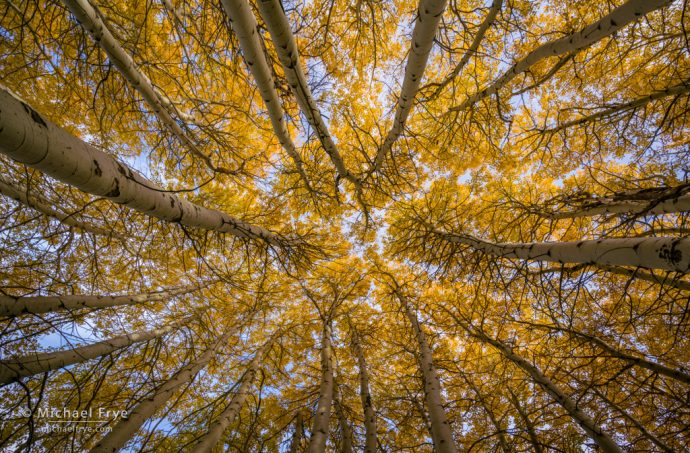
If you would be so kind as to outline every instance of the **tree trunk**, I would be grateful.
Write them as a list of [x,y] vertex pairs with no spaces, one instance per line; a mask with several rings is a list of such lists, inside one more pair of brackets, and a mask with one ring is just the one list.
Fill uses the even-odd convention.
[[110,156],[64,131],[45,119],[28,105],[3,88],[0,92],[0,152],[19,162],[40,170],[64,183],[72,185],[87,193],[108,199],[153,217],[190,227],[233,234],[238,237],[262,241],[274,246],[285,246],[291,241],[264,228],[252,225],[220,211],[205,208],[186,201],[174,194],[160,189],[153,183]]
[[[549,330],[553,330],[563,332],[575,337],[581,338],[594,345],[612,357],[670,378],[690,386],[690,375],[680,370],[668,367],[642,357],[630,354],[619,350],[598,337],[577,330],[564,327],[529,323],[529,325]],[[638,352],[637,354],[643,355]]]
[[338,418],[341,434],[341,442],[339,453],[353,453],[353,435],[344,410],[337,382],[334,379],[334,387],[333,398],[336,414]]
[[386,156],[391,150],[393,144],[403,132],[405,124],[410,112],[422,78],[435,38],[441,18],[448,0],[420,0],[419,4],[403,81],[392,126],[377,153],[374,161],[374,165],[370,172],[374,172],[379,170]]
[[471,96],[458,106],[450,109],[450,111],[461,111],[467,109],[477,102],[494,94],[504,87],[518,75],[526,71],[539,62],[549,57],[561,55],[581,50],[616,32],[630,23],[638,20],[645,15],[668,5],[673,0],[630,0],[599,20],[589,25],[579,32],[543,44],[518,61],[505,73],[484,89]]
[[267,109],[274,130],[282,146],[294,162],[300,176],[305,183],[307,188],[311,190],[311,186],[303,167],[303,162],[290,136],[285,120],[285,113],[281,105],[281,101],[276,91],[273,76],[266,60],[258,29],[258,25],[247,0],[222,0],[222,5],[232,24],[232,29],[238,37],[244,59],[255,80]]
[[301,449],[301,442],[304,430],[303,419],[301,410],[298,410],[296,415],[293,436],[291,440],[290,449],[290,453],[300,453]]
[[221,414],[218,419],[201,439],[194,449],[195,452],[211,452],[221,439],[226,429],[232,424],[239,413],[249,393],[250,387],[254,381],[262,358],[265,352],[271,344],[270,340],[256,352],[241,380],[240,386],[229,404]]
[[324,326],[322,334],[321,355],[321,369],[322,375],[319,394],[319,400],[313,422],[312,431],[308,449],[308,453],[323,453],[326,447],[326,443],[329,435],[329,429],[330,415],[333,396],[333,388],[334,382],[332,364],[331,337],[331,326],[326,322]]
[[117,239],[122,242],[126,241],[125,237],[111,230],[107,230],[103,228],[81,221],[74,216],[59,211],[51,206],[51,203],[42,198],[42,197],[34,192],[30,198],[27,189],[21,189],[0,178],[0,193],[49,217],[55,218],[61,223],[68,226],[77,228],[85,232],[107,237],[112,237]]
[[677,278],[672,278],[669,276],[661,276],[654,273],[638,269],[631,269],[615,266],[609,266],[599,265],[598,268],[606,272],[629,277],[632,279],[637,279],[654,283],[664,286],[670,286],[685,291],[690,291],[690,282],[685,280],[681,280]]
[[201,289],[197,284],[175,289],[165,290],[160,292],[144,293],[131,295],[113,296],[78,295],[54,296],[33,296],[17,297],[0,295],[0,317],[14,317],[25,313],[40,314],[65,310],[77,310],[83,308],[101,309],[109,307],[130,305],[165,300],[180,295],[189,293]]
[[128,417],[119,421],[114,427],[90,452],[94,453],[115,452],[122,448],[125,444],[153,414],[167,402],[178,388],[191,381],[194,377],[215,355],[218,349],[235,333],[235,329],[231,329],[217,339],[215,343],[197,358],[180,369],[167,381],[155,390],[153,395],[144,399],[130,412]]
[[459,75],[469,61],[471,57],[475,55],[488,30],[494,22],[503,4],[503,0],[494,0],[487,14],[477,30],[473,41],[456,66],[450,75],[443,80],[435,89],[433,96],[437,96],[453,79]]
[[499,257],[548,262],[608,265],[631,266],[688,273],[690,269],[690,239],[666,237],[642,238],[616,238],[596,240],[587,240],[564,242],[496,243],[463,234],[449,233],[434,229],[433,233],[451,243],[469,246],[475,250]]
[[515,353],[509,348],[501,342],[492,338],[485,334],[480,330],[471,327],[453,315],[456,321],[467,333],[483,342],[490,344],[498,350],[508,359],[514,363],[525,372],[563,407],[566,411],[598,446],[606,453],[623,453],[623,451],[603,429],[591,418],[579,408],[577,402],[572,399],[567,395],[555,384],[549,379],[535,366]]
[[4,385],[26,377],[62,368],[75,364],[84,362],[113,352],[127,347],[133,344],[152,340],[172,331],[185,322],[179,322],[148,331],[142,331],[118,336],[92,344],[71,349],[53,352],[33,353],[20,357],[0,361],[0,385]]
[[679,96],[690,92],[690,80],[686,79],[679,84],[627,102],[604,109],[598,112],[580,118],[565,122],[553,128],[543,131],[554,133],[572,127],[596,121],[603,118],[607,118],[612,116],[639,108],[655,100],[671,96]]
[[608,398],[595,386],[592,389],[601,399],[631,422],[642,434],[662,451],[669,453],[673,453],[675,451],[663,442],[657,437],[646,429],[642,423],[630,414]]
[[362,404],[365,429],[365,438],[364,453],[375,453],[377,450],[377,430],[376,417],[369,388],[369,377],[367,365],[361,344],[359,334],[354,326],[352,326],[353,336],[353,347],[356,355],[359,370],[360,386],[360,395]]
[[544,451],[542,444],[539,440],[533,423],[529,417],[527,413],[523,408],[519,400],[512,390],[508,386],[508,390],[510,397],[510,399],[513,405],[516,409],[520,417],[525,424],[526,430],[531,442],[535,453],[543,453]]
[[358,187],[360,183],[358,179],[346,169],[344,162],[331,136],[313,97],[299,60],[299,52],[289,23],[279,0],[260,0],[256,3],[269,31],[287,80],[297,100],[299,106],[316,133],[325,151],[333,162],[339,176],[350,181]]
[[432,352],[427,342],[425,334],[420,325],[416,315],[407,299],[398,289],[394,291],[400,301],[413,329],[420,351],[419,361],[423,379],[425,398],[431,424],[431,434],[435,451],[442,453],[456,453],[456,448],[442,402],[440,381],[433,363]]
[[190,133],[185,131],[171,115],[170,111],[166,108],[166,104],[171,104],[166,98],[160,95],[146,75],[141,72],[132,58],[122,47],[118,41],[109,30],[102,17],[87,0],[63,0],[63,2],[86,30],[107,55],[110,61],[133,87],[139,92],[158,118],[193,154],[202,159],[209,168],[214,171],[227,174],[235,174],[237,171],[215,166],[210,158],[200,150]]

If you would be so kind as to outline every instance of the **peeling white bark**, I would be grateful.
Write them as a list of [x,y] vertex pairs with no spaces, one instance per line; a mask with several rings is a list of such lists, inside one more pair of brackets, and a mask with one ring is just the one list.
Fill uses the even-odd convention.
[[0,385],[4,385],[33,375],[55,370],[86,361],[108,354],[136,343],[148,341],[159,337],[176,329],[183,322],[179,322],[148,331],[141,331],[118,336],[92,344],[71,349],[53,352],[33,353],[23,356],[0,361]]
[[439,453],[455,453],[457,449],[453,439],[451,430],[443,406],[440,381],[433,363],[432,352],[424,332],[419,323],[417,316],[406,297],[397,289],[395,293],[399,299],[410,322],[419,347],[419,364],[422,372],[426,404],[431,425],[431,433],[435,451]]
[[269,114],[273,129],[283,148],[292,159],[300,176],[303,180],[307,188],[312,189],[304,169],[303,162],[290,136],[285,120],[285,113],[282,108],[280,99],[275,88],[275,82],[264,53],[256,20],[247,0],[222,0],[222,5],[232,24],[232,28],[239,40],[244,59],[256,82]]
[[177,195],[163,191],[153,183],[109,155],[71,135],[45,119],[28,105],[13,95],[5,88],[0,86],[0,151],[16,161],[37,169],[63,182],[74,186],[87,193],[105,198],[151,216],[170,222],[175,222],[190,227],[232,234],[239,237],[262,241],[274,246],[284,247],[291,241],[264,228],[249,224],[220,211],[205,208],[181,199]]
[[208,167],[214,171],[234,175],[236,171],[216,166],[209,157],[200,150],[195,141],[176,121],[166,107],[166,102],[171,105],[166,97],[160,96],[147,76],[141,72],[132,58],[122,47],[115,36],[109,30],[102,17],[87,0],[63,0],[63,2],[100,47],[104,50],[111,62],[126,79],[141,95],[164,125],[195,155],[203,160]]
[[544,44],[540,46],[518,61],[506,72],[491,84],[475,94],[469,97],[459,106],[451,108],[450,111],[461,111],[467,109],[477,102],[496,93],[505,86],[518,75],[524,72],[537,63],[549,57],[561,55],[581,50],[612,34],[645,15],[668,5],[673,0],[630,0],[599,20],[589,25],[579,32]]
[[260,363],[266,350],[270,345],[270,340],[258,351],[257,351],[249,364],[245,373],[242,377],[239,387],[228,405],[213,424],[208,431],[200,440],[194,448],[194,452],[199,453],[203,452],[210,453],[221,439],[227,428],[232,424],[242,408],[249,393],[249,390],[255,379]]
[[322,374],[319,393],[319,399],[315,415],[313,420],[312,431],[307,451],[310,453],[323,453],[326,447],[326,443],[329,435],[329,428],[334,382],[332,363],[331,336],[331,327],[326,323],[323,328],[321,350],[321,372]]
[[87,295],[45,296],[35,296],[17,297],[0,295],[0,317],[9,317],[16,316],[26,313],[39,314],[63,310],[75,310],[83,308],[99,309],[109,307],[129,305],[165,300],[183,294],[193,292],[201,287],[194,285],[164,291],[131,295],[111,296]]
[[153,395],[141,401],[129,414],[128,418],[120,420],[106,436],[97,443],[95,447],[89,450],[93,453],[115,452],[121,449],[125,444],[151,416],[167,402],[178,388],[191,381],[197,373],[207,365],[215,355],[219,348],[235,333],[235,329],[231,329],[216,340],[213,345],[209,348],[196,359],[181,368],[167,381],[154,391]]
[[441,18],[448,0],[420,0],[403,82],[398,100],[393,124],[375,157],[373,166],[370,172],[378,171],[381,167],[386,156],[390,153],[393,143],[399,138],[403,131],[414,102],[431,51]]
[[581,263],[588,264],[630,266],[673,271],[686,273],[690,271],[690,239],[665,237],[645,238],[618,238],[561,242],[503,243],[495,243],[464,234],[449,233],[434,229],[435,234],[449,242],[468,246],[477,251],[503,258],[516,258],[526,260],[565,263]]

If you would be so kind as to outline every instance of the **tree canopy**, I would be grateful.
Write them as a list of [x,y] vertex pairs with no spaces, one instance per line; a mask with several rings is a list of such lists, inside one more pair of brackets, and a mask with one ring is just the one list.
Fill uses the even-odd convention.
[[690,10],[686,0],[531,1],[525,0],[193,0],[2,0],[0,10],[0,451],[460,452],[683,451],[690,443],[690,129]]

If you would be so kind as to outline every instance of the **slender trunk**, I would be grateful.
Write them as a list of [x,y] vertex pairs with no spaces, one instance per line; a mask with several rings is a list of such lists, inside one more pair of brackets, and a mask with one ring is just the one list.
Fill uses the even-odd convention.
[[547,377],[535,366],[515,353],[508,347],[501,342],[472,327],[460,320],[457,316],[453,315],[455,320],[467,333],[483,342],[491,345],[498,350],[509,360],[515,364],[525,372],[563,407],[566,411],[598,446],[606,453],[622,453],[623,451],[603,429],[588,415],[581,410],[576,402]]
[[[530,326],[555,331],[559,331],[587,341],[600,349],[612,357],[629,363],[639,367],[670,378],[690,386],[690,375],[680,370],[668,367],[642,357],[624,352],[619,350],[600,338],[577,330],[556,325],[549,325],[529,323]],[[636,354],[643,355],[637,351]]]
[[385,158],[390,152],[393,144],[403,132],[405,124],[411,110],[431,51],[441,18],[448,0],[420,0],[419,4],[403,81],[392,126],[375,157],[373,167],[370,172],[378,171],[381,167]]
[[90,452],[94,453],[113,452],[122,448],[125,444],[156,411],[166,404],[178,388],[190,382],[199,371],[205,367],[215,355],[218,349],[225,343],[236,330],[231,329],[216,340],[213,345],[209,348],[196,359],[181,368],[168,380],[154,391],[153,395],[141,401],[129,414],[128,418],[120,420],[108,434],[98,442]]
[[510,448],[505,435],[505,431],[489,406],[487,402],[477,386],[464,374],[462,376],[464,380],[470,388],[475,394],[482,408],[488,417],[490,422],[495,427],[501,449],[505,453],[514,451]]
[[573,120],[562,123],[555,127],[544,131],[554,133],[575,126],[581,125],[640,108],[653,101],[667,97],[674,96],[679,96],[690,92],[690,80],[686,79],[679,84],[662,90],[656,91],[648,95],[617,105],[607,108],[595,113]]
[[610,214],[618,214],[657,215],[690,211],[690,195],[686,194],[667,199],[649,201],[629,200],[620,201],[610,200],[598,201],[595,205],[567,211],[561,210],[553,212],[538,210],[534,212],[541,217],[554,220],[579,218]]
[[631,266],[688,273],[690,269],[690,239],[666,237],[642,238],[618,238],[561,242],[503,243],[495,243],[464,234],[449,233],[434,229],[433,233],[449,242],[470,247],[477,251],[504,258],[515,258],[536,261],[566,263],[582,263],[586,264]]
[[313,97],[300,62],[299,52],[290,25],[279,0],[259,0],[257,3],[262,17],[265,22],[270,34],[287,80],[297,100],[299,106],[316,133],[325,151],[333,162],[339,176],[350,181],[358,188],[361,182],[355,176],[346,169],[344,162],[331,136]]
[[341,434],[341,440],[340,453],[353,453],[353,435],[344,410],[337,382],[334,381],[334,391],[333,398],[336,414],[338,418]]
[[527,432],[533,447],[535,453],[543,453],[544,451],[542,444],[539,440],[533,423],[526,412],[523,408],[519,400],[512,390],[508,386],[508,390],[511,402],[516,409],[520,417],[524,423]]
[[296,415],[294,428],[294,432],[291,440],[290,449],[290,453],[299,453],[301,450],[301,442],[303,434],[304,428],[304,424],[301,410],[298,410]]
[[604,395],[597,387],[593,387],[592,389],[597,395],[601,399],[631,422],[642,434],[662,451],[669,453],[673,453],[675,451],[646,429],[644,425],[638,420]]
[[84,362],[113,352],[141,342],[152,340],[172,331],[185,322],[179,322],[148,331],[142,331],[124,334],[92,344],[71,349],[53,352],[33,353],[23,356],[6,360],[0,361],[0,385],[4,385],[26,377],[62,368],[75,364]]
[[426,404],[431,424],[431,434],[435,451],[442,453],[453,453],[457,451],[443,406],[440,382],[433,361],[431,349],[427,342],[425,334],[420,325],[416,315],[407,299],[400,291],[396,289],[395,294],[399,299],[410,322],[420,350],[419,361],[422,373]]
[[334,382],[332,364],[331,337],[331,328],[329,324],[325,323],[322,334],[321,355],[321,369],[322,375],[319,394],[319,400],[313,422],[311,437],[309,442],[308,453],[321,453],[325,451],[327,441],[329,434],[329,427],[331,408],[333,397],[333,388]]
[[673,278],[669,276],[661,276],[651,272],[638,269],[631,269],[615,266],[609,266],[599,265],[601,266],[596,266],[606,272],[655,283],[664,286],[670,286],[679,289],[679,290],[690,291],[690,282],[676,278]]
[[157,188],[155,184],[107,154],[71,135],[45,119],[28,105],[5,89],[0,89],[0,152],[19,162],[40,170],[64,183],[72,185],[87,193],[105,198],[156,218],[190,227],[232,234],[239,237],[262,241],[275,246],[285,246],[290,241],[264,228],[252,225],[220,211],[205,208],[182,199],[172,193]]
[[27,189],[21,189],[0,178],[0,194],[13,199],[49,217],[55,218],[61,223],[68,226],[77,228],[83,231],[101,236],[115,238],[122,242],[127,240],[123,236],[111,230],[107,230],[103,228],[81,221],[75,216],[61,212],[51,206],[51,203],[44,199],[39,195],[34,193],[30,198]]
[[477,102],[494,94],[504,87],[518,75],[526,71],[539,62],[549,57],[561,55],[581,50],[616,32],[631,23],[638,20],[645,15],[668,5],[673,0],[630,0],[599,20],[589,25],[579,32],[544,44],[540,46],[518,61],[506,72],[488,86],[471,96],[458,106],[450,109],[450,111],[461,111],[467,109]]
[[221,414],[216,422],[211,426],[209,430],[200,440],[193,450],[196,452],[211,452],[221,439],[227,428],[232,424],[239,413],[249,393],[250,387],[254,381],[261,361],[265,352],[271,344],[270,340],[256,352],[241,380],[240,386],[229,404]]
[[107,55],[110,61],[133,87],[138,91],[151,108],[160,121],[195,155],[203,160],[210,169],[217,172],[235,175],[236,171],[216,166],[209,157],[200,150],[194,138],[177,123],[166,106],[166,98],[160,95],[146,75],[141,72],[132,58],[124,49],[108,28],[102,17],[87,0],[63,0],[63,2],[100,47]]
[[268,112],[274,131],[284,149],[294,162],[298,173],[305,183],[307,188],[312,189],[303,167],[303,162],[290,136],[285,120],[285,113],[281,105],[281,101],[275,88],[275,82],[264,53],[257,23],[247,0],[222,0],[222,5],[232,24],[232,29],[238,37],[244,59],[256,83]]
[[486,33],[496,19],[501,8],[502,8],[503,0],[494,0],[487,14],[477,30],[473,41],[470,46],[464,54],[461,59],[452,72],[448,77],[438,84],[433,94],[434,97],[440,94],[440,93],[451,81],[457,77],[467,64],[471,58],[475,55]]
[[365,429],[365,438],[364,453],[375,453],[377,450],[377,430],[376,417],[369,388],[369,379],[368,368],[362,348],[359,335],[356,329],[352,326],[353,334],[353,347],[356,355],[359,370],[360,386],[360,395],[362,404]]
[[180,295],[190,293],[201,288],[197,285],[192,285],[175,289],[165,290],[160,292],[144,293],[131,295],[113,296],[79,295],[53,296],[33,296],[17,297],[0,295],[0,317],[14,317],[25,313],[40,314],[65,310],[77,310],[83,308],[101,309],[109,307],[131,305],[165,300]]

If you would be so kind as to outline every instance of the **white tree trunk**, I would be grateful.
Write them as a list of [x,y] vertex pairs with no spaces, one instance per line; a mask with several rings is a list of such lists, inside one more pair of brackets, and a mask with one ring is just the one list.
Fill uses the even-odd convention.
[[508,386],[509,397],[513,405],[516,409],[520,417],[525,424],[525,428],[527,432],[533,447],[535,453],[543,453],[544,451],[542,444],[539,440],[533,423],[529,417],[527,413],[523,408],[518,398]]
[[249,364],[245,373],[241,378],[241,382],[237,391],[233,396],[229,404],[210,428],[208,432],[203,436],[194,448],[194,452],[198,453],[203,452],[211,452],[221,439],[227,428],[232,424],[242,408],[249,393],[249,390],[255,379],[261,361],[266,350],[272,342],[270,341],[257,351]]
[[612,34],[631,23],[638,20],[645,15],[670,4],[672,0],[630,0],[599,20],[589,25],[579,32],[544,44],[540,46],[518,61],[506,72],[491,84],[467,99],[459,106],[451,108],[450,111],[461,111],[467,109],[477,102],[496,93],[505,86],[518,75],[526,71],[534,65],[547,58],[581,50]]
[[487,14],[477,30],[473,41],[456,66],[450,75],[439,84],[435,90],[433,96],[437,96],[453,79],[459,75],[469,61],[476,53],[486,33],[494,22],[503,4],[503,0],[494,0]]
[[411,324],[420,350],[419,363],[422,372],[426,404],[431,424],[431,433],[435,451],[439,453],[453,453],[457,451],[446,416],[441,395],[441,386],[436,369],[433,363],[432,352],[425,335],[419,323],[417,316],[406,297],[399,290],[395,291]]
[[303,162],[290,136],[285,120],[285,113],[281,105],[281,101],[275,88],[275,82],[265,56],[256,20],[247,0],[222,0],[222,5],[232,24],[232,29],[238,37],[244,59],[255,80],[267,109],[274,130],[282,146],[293,161],[300,176],[303,180],[307,188],[312,189],[303,167]]
[[72,215],[66,214],[52,207],[49,202],[36,193],[32,193],[30,198],[27,189],[17,187],[1,178],[0,179],[0,194],[4,195],[49,217],[55,218],[61,223],[68,226],[77,228],[85,232],[107,237],[112,237],[122,242],[126,241],[125,237],[111,230],[107,230],[103,228],[81,221],[76,217]]
[[369,388],[369,376],[368,369],[358,333],[353,326],[353,347],[356,355],[359,370],[360,386],[360,395],[362,403],[365,429],[365,438],[364,453],[376,453],[377,449],[377,430],[376,417]]
[[550,330],[563,332],[585,340],[594,345],[612,357],[646,369],[655,373],[665,376],[683,383],[690,386],[690,375],[678,369],[671,368],[642,357],[642,353],[636,352],[640,355],[635,355],[621,351],[600,338],[574,329],[558,326],[541,325],[529,324],[537,327],[541,327]]
[[654,273],[637,269],[630,269],[622,267],[601,265],[597,267],[607,272],[615,274],[629,277],[632,279],[638,279],[658,284],[664,286],[670,286],[685,291],[690,291],[690,282],[685,280],[681,280],[677,278],[673,278],[669,276],[661,276]]
[[313,97],[300,62],[298,49],[289,23],[279,0],[259,0],[257,3],[262,17],[269,31],[287,80],[297,101],[300,108],[315,131],[325,151],[329,156],[333,163],[339,176],[352,182],[358,188],[361,181],[348,171],[340,154],[331,136]]
[[679,96],[690,92],[690,80],[686,79],[679,84],[630,101],[621,104],[606,108],[598,112],[580,118],[565,122],[553,128],[545,130],[544,132],[550,132],[554,133],[572,127],[596,121],[603,118],[607,118],[619,114],[634,110],[656,100],[671,96]]
[[308,453],[323,453],[326,447],[326,443],[329,436],[329,428],[331,408],[333,397],[333,391],[334,381],[332,363],[331,336],[331,328],[327,321],[324,326],[322,334],[321,353],[321,371],[322,375],[320,384],[319,399],[313,422],[311,436],[308,448]]
[[514,363],[525,372],[563,407],[566,411],[598,446],[606,453],[623,453],[623,451],[603,429],[588,415],[581,410],[576,402],[566,394],[554,383],[549,379],[535,366],[515,353],[508,347],[501,342],[490,337],[479,330],[469,326],[455,316],[453,317],[456,321],[467,333],[483,342],[490,344],[498,350],[508,359]]
[[179,322],[148,331],[142,331],[118,336],[92,344],[62,351],[35,353],[11,359],[0,361],[0,386],[26,377],[66,367],[75,364],[84,362],[113,352],[127,347],[133,344],[148,341],[159,337],[176,329],[183,322]]
[[196,359],[181,368],[163,384],[155,390],[153,395],[143,400],[131,411],[126,419],[121,419],[107,435],[97,443],[91,452],[96,453],[115,452],[122,448],[125,444],[156,411],[166,404],[178,388],[191,381],[197,373],[207,365],[215,355],[219,348],[235,333],[235,329],[231,329],[220,337],[203,353]]
[[595,205],[569,211],[561,210],[555,212],[541,211],[537,211],[536,214],[542,217],[554,220],[587,217],[610,214],[624,214],[657,215],[690,211],[690,195],[684,194],[657,201],[625,200],[620,201],[610,200],[598,200]]
[[627,419],[648,439],[662,451],[669,453],[674,453],[674,450],[663,442],[651,432],[647,430],[643,424],[629,413],[621,408],[621,407],[604,395],[600,390],[593,386],[593,390],[597,395],[600,398]]
[[449,233],[434,229],[434,233],[451,243],[465,245],[475,250],[499,257],[548,262],[627,266],[639,267],[688,273],[690,269],[690,239],[666,237],[642,238],[617,238],[563,242],[501,243],[495,243],[464,234]]
[[353,434],[346,416],[343,406],[338,384],[334,380],[334,385],[333,400],[337,417],[339,422],[341,437],[340,453],[353,453]]
[[151,216],[167,221],[179,223],[185,226],[232,234],[239,237],[263,241],[273,246],[284,247],[292,241],[264,228],[252,225],[220,211],[205,208],[182,199],[176,195],[157,188],[155,184],[107,154],[71,135],[45,119],[28,105],[0,85],[0,152],[19,162],[40,170],[63,182],[74,186],[87,193],[105,198]]
[[199,285],[194,285],[159,292],[145,293],[131,295],[113,296],[83,295],[49,296],[35,296],[17,297],[0,295],[0,317],[12,317],[26,313],[39,314],[63,310],[77,310],[83,308],[99,309],[109,307],[129,305],[165,300],[180,295],[189,293],[200,289]]
[[301,449],[301,442],[304,428],[302,415],[301,410],[298,410],[296,415],[294,427],[294,432],[291,440],[290,447],[290,453],[299,453]]
[[405,124],[410,112],[422,78],[441,18],[448,0],[420,0],[418,9],[402,86],[398,100],[393,124],[375,157],[374,165],[370,172],[378,171],[383,163],[385,158],[390,152],[393,144],[403,132]]
[[193,154],[202,159],[211,170],[222,173],[235,175],[236,171],[216,166],[208,156],[201,151],[189,132],[185,132],[172,116],[166,105],[170,106],[174,109],[167,97],[160,95],[146,75],[141,72],[132,58],[122,47],[118,41],[109,30],[102,17],[87,0],[63,0],[63,2],[100,47],[104,50],[110,61],[134,88],[138,91],[160,120]]

